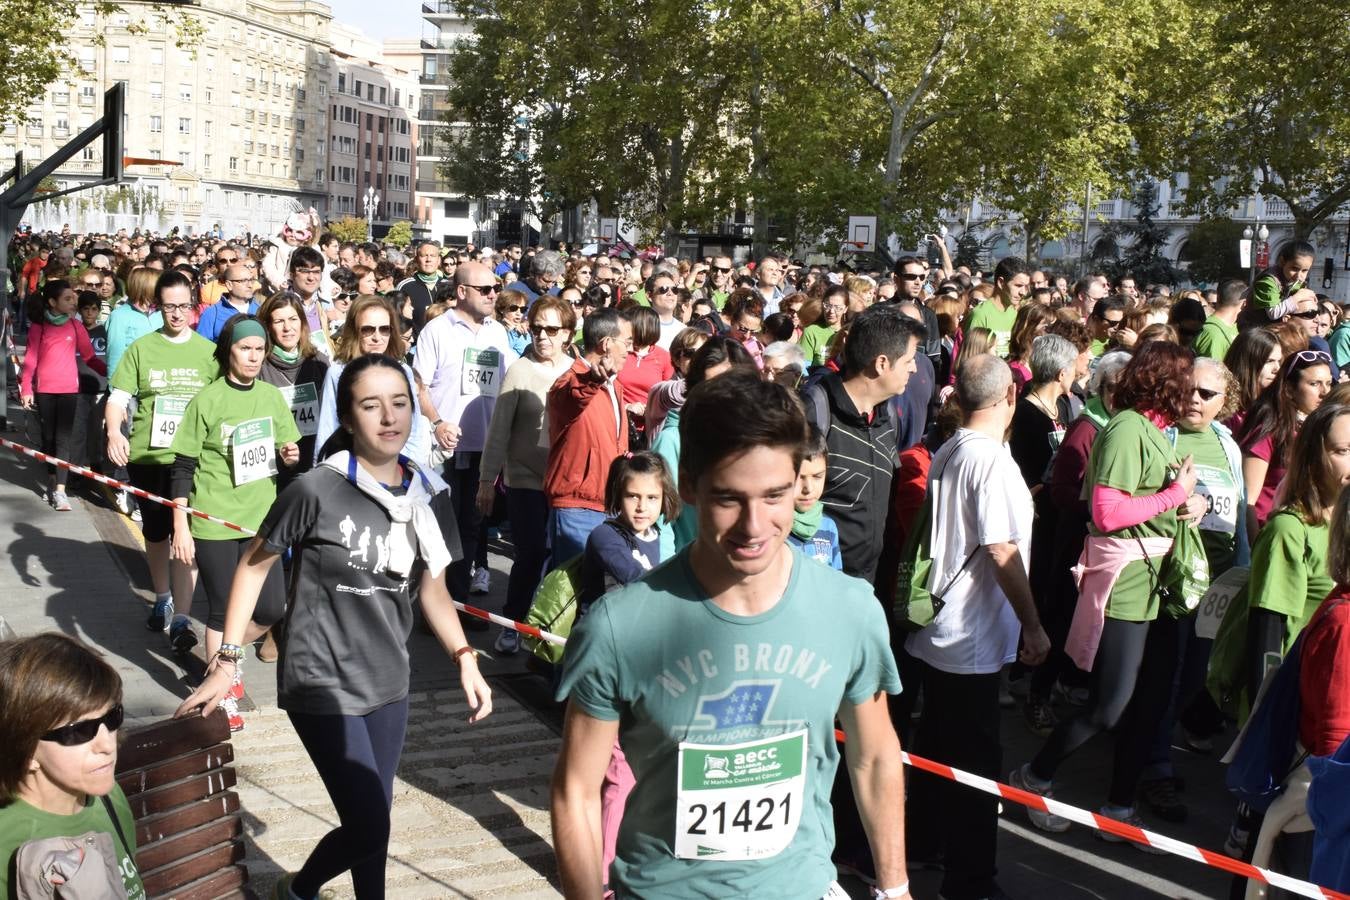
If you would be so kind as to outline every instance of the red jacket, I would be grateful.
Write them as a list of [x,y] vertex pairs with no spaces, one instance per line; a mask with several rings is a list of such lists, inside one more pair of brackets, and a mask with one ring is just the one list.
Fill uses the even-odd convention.
[[596,375],[585,359],[578,359],[571,368],[556,380],[547,395],[546,408],[550,447],[544,482],[544,490],[551,508],[582,508],[605,512],[604,496],[609,467],[613,460],[628,451],[628,430],[616,389]]
[[1309,753],[1319,756],[1333,755],[1350,733],[1350,586],[1340,585],[1321,604],[1304,629],[1300,679],[1300,704],[1299,733],[1300,741]]

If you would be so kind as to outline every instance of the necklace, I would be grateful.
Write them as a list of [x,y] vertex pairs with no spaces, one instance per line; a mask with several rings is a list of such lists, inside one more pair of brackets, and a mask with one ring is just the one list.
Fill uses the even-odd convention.
[[1036,392],[1028,392],[1028,399],[1033,400],[1040,409],[1051,419],[1054,424],[1059,425],[1059,417],[1057,408],[1053,410]]

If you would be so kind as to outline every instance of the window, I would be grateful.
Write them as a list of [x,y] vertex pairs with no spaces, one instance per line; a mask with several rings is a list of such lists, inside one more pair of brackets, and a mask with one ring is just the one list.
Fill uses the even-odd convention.
[[203,127],[204,129],[203,133],[205,138],[212,138],[213,122],[210,120],[206,120]]
[[191,152],[183,151],[178,154],[180,164],[185,168],[191,166]]
[[162,99],[163,91],[163,86],[161,82],[150,82],[148,86],[149,94],[151,100],[158,101]]
[[243,142],[243,149],[245,153],[253,153],[253,143],[250,139]]
[[[211,187],[204,188],[204,202],[208,207],[212,205],[214,201],[214,191]],[[205,158],[208,160],[207,164],[209,167],[209,155]]]
[[191,102],[193,93],[191,84],[185,83],[180,83],[179,90],[179,101]]
[[[238,157],[229,157],[228,166],[230,172],[234,173],[238,171]],[[228,203],[229,196],[228,191],[226,197]]]
[[362,82],[359,80],[355,80],[353,94],[359,97],[361,93],[362,86]]
[[337,90],[340,94],[345,91],[345,87],[346,77],[345,73],[339,73],[337,80]]
[[205,102],[209,104],[213,102],[213,89],[210,87],[206,87],[204,90],[204,96]]
[[244,111],[244,121],[251,124],[254,120],[254,113],[253,109],[249,108]]
[[400,88],[395,87],[393,91],[393,106],[399,106],[401,102],[400,99]]
[[237,109],[241,104],[240,92],[231,92],[230,106]]
[[67,106],[70,102],[70,93],[68,88],[58,88],[52,92],[52,104],[59,106]]
[[162,116],[152,115],[149,118],[149,129],[150,133],[155,134],[162,133]]
[[78,62],[80,69],[86,72],[95,72],[96,64],[95,48],[91,47],[81,47],[78,51]]
[[[203,168],[210,171],[212,164],[212,158],[211,154],[204,154],[203,159]],[[208,189],[207,196],[207,201],[210,202],[210,192]]]
[[150,48],[150,64],[153,66],[163,66],[164,62],[164,47],[156,46]]
[[386,92],[386,88],[382,86],[379,89],[379,101],[381,104],[385,104],[387,95]]
[[295,130],[298,132],[305,132],[305,120],[302,118],[295,118]]
[[79,101],[80,105],[92,105],[95,101],[96,93],[95,88],[91,85],[84,85],[80,87],[79,96]]
[[272,123],[273,127],[280,127],[281,123],[281,116],[277,113],[272,113]]
[[112,63],[117,64],[126,64],[130,62],[130,50],[129,46],[113,46],[110,50],[110,58]]
[[69,118],[64,114],[56,114],[53,126],[53,135],[56,137],[65,137],[69,135],[70,131]]
[[178,133],[183,134],[191,134],[191,118],[181,117],[178,120]]
[[180,187],[178,190],[178,202],[183,205],[189,204],[189,188],[185,187]]
[[205,68],[207,72],[214,72],[216,60],[215,54],[212,52],[208,52],[205,57]]
[[93,145],[86,145],[81,151],[81,160],[85,162],[91,162],[95,161],[95,150]]

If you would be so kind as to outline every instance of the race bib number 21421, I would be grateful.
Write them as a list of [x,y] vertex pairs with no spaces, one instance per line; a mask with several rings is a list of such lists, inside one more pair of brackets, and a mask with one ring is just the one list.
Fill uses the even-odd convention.
[[679,744],[675,856],[688,859],[749,860],[775,857],[790,845],[800,822],[804,799],[807,734],[805,730],[768,739],[732,745]]

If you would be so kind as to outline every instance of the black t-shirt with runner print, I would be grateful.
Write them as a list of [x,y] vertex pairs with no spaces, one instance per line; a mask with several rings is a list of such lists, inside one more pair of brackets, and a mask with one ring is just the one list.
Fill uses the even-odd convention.
[[[278,706],[293,713],[363,715],[406,696],[409,684],[409,660],[406,644],[413,622],[412,601],[425,566],[419,558],[406,578],[398,578],[383,571],[388,555],[386,541],[390,526],[388,513],[335,470],[321,465],[293,482],[279,497],[259,529],[267,549],[280,554],[293,547],[292,573],[287,608],[286,635],[278,667]],[[431,501],[452,558],[459,558],[461,551],[448,491],[443,491]]]

